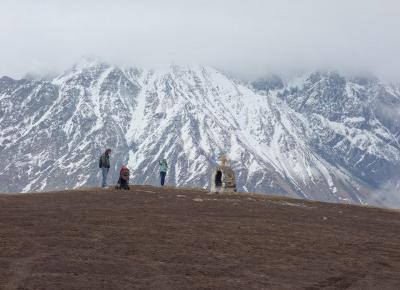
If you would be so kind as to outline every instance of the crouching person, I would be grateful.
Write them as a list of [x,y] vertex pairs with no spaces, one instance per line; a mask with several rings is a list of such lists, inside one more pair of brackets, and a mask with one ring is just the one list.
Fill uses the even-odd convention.
[[128,190],[129,188],[129,170],[125,165],[121,167],[120,174],[117,186],[116,185],[116,189],[124,189]]

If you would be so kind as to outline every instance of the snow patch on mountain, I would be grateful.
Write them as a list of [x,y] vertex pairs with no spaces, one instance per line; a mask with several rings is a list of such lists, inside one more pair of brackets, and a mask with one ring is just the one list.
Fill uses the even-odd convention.
[[[374,80],[349,79],[334,73],[313,73],[304,75],[289,83],[280,80],[275,76],[272,81],[258,81],[254,86],[241,83],[210,67],[173,65],[166,68],[150,70],[118,67],[91,60],[75,65],[71,70],[49,81],[15,80],[6,77],[0,78],[0,161],[7,165],[0,170],[0,182],[2,192],[25,192],[99,185],[100,171],[96,168],[99,155],[108,147],[113,149],[110,180],[115,180],[120,166],[127,163],[132,173],[132,182],[157,185],[158,159],[167,158],[169,163],[168,182],[180,186],[209,186],[211,170],[219,154],[227,153],[237,176],[239,190],[279,194],[328,201],[366,203],[372,202],[370,196],[379,190],[380,186],[396,179],[400,168],[399,121],[387,117],[383,112],[400,104],[399,87]],[[372,203],[380,203],[375,197]]]

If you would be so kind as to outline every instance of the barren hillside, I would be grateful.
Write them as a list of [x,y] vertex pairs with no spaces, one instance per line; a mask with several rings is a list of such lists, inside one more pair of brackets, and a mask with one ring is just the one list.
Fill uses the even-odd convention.
[[192,189],[160,188],[145,186],[135,186],[129,191],[91,189],[80,191],[0,196],[0,289],[52,290],[69,289],[300,289],[400,289],[400,213],[381,209],[313,202],[256,195],[212,195]]

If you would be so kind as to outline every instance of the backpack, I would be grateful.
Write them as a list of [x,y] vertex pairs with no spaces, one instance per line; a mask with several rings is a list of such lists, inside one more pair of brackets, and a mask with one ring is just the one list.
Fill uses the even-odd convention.
[[120,171],[120,178],[121,178],[125,180],[129,180],[129,169],[127,167],[123,166]]

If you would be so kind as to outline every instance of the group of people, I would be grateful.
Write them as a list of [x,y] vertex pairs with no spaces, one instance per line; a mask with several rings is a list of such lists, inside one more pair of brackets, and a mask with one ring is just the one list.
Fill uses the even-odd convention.
[[[112,150],[108,149],[100,156],[99,163],[99,167],[102,173],[102,185],[101,183],[102,188],[107,187],[107,177],[110,167],[110,157]],[[129,189],[129,170],[127,166],[123,165],[120,170],[120,175],[115,189]],[[165,182],[166,174],[168,169],[168,165],[166,159],[159,160],[160,186],[164,186]]]

